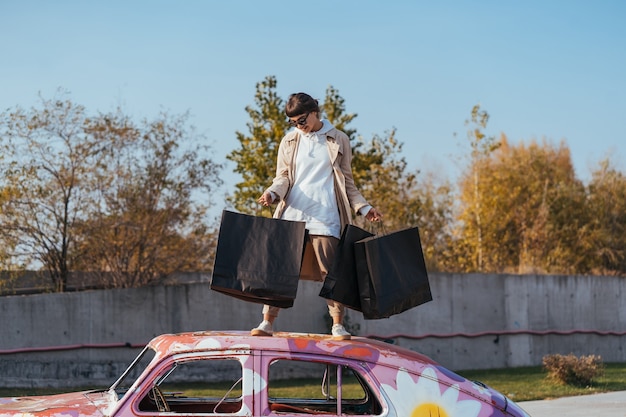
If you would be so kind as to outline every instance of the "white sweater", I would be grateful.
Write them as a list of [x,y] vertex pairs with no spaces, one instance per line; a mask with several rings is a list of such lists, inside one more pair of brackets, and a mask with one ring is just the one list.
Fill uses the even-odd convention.
[[300,132],[301,136],[295,162],[295,176],[293,185],[286,201],[286,208],[281,218],[288,220],[304,221],[310,234],[340,237],[341,231],[340,217],[335,194],[333,173],[327,145],[326,132],[333,128],[332,124],[326,120],[322,120],[323,125],[320,130],[307,134]]

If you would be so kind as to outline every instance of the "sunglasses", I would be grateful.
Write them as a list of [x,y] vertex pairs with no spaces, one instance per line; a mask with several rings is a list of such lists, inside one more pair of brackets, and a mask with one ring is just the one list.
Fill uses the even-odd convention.
[[306,124],[308,117],[309,116],[311,112],[307,112],[307,113],[296,120],[289,119],[288,122],[291,126],[303,126]]

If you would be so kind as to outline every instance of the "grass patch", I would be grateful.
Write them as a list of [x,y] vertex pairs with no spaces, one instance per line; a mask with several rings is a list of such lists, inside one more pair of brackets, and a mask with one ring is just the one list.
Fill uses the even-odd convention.
[[606,392],[626,390],[626,363],[606,363],[604,371],[604,375],[597,378],[597,382],[585,387],[577,387],[555,383],[549,379],[543,367],[526,367],[492,370],[459,371],[458,373],[468,379],[481,381],[515,401],[539,400],[570,396],[582,395]]
[[[468,379],[480,381],[490,386],[515,401],[541,400],[561,397],[582,395],[606,392],[626,390],[626,363],[606,363],[603,376],[597,378],[597,382],[587,387],[577,387],[558,384],[548,379],[546,371],[541,367],[527,367],[487,370],[458,371],[457,373]],[[43,395],[48,395],[65,392],[78,391],[89,388],[62,389],[52,388],[0,388],[0,397]],[[319,380],[300,380],[297,390],[302,396],[320,391]],[[286,386],[275,386],[282,391],[276,394],[298,396],[293,389]]]
[[[276,398],[314,398],[323,399],[324,397],[321,388],[319,379],[305,378],[300,379],[274,381],[270,388],[269,396]],[[365,393],[359,382],[344,382],[342,385],[343,389],[342,394],[344,399],[357,399],[364,398]],[[336,391],[336,385],[331,388],[332,392]]]

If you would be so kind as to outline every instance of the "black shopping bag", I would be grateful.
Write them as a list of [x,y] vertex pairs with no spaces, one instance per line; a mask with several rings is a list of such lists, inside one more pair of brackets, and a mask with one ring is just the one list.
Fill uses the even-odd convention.
[[292,307],[296,296],[305,242],[305,223],[271,218],[253,216],[224,210],[222,215],[212,276],[210,285],[211,289],[250,302],[261,303],[283,308]]
[[354,243],[356,268],[358,277],[361,308],[365,319],[375,319],[386,318],[432,300],[432,296],[417,227],[384,235],[367,238]]
[[348,224],[343,230],[331,268],[326,277],[319,296],[339,302],[344,305],[357,311],[361,311],[361,304],[359,292],[357,273],[354,252],[354,243],[363,239],[373,236],[373,234],[356,226]]

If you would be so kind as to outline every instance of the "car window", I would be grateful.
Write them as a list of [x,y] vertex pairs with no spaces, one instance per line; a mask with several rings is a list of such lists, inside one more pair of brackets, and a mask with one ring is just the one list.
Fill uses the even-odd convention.
[[154,350],[148,346],[146,346],[139,355],[135,358],[131,364],[115,383],[111,387],[110,389],[115,391],[119,398],[121,399],[128,390],[135,382],[138,377],[146,370],[156,354]]
[[239,412],[242,408],[243,401],[242,396],[242,365],[237,359],[195,359],[178,362],[157,377],[153,386],[139,403],[139,411],[155,411],[190,414],[199,413],[232,414]]
[[345,365],[314,361],[281,359],[273,361],[270,365],[268,375],[268,399],[270,411],[277,413],[371,415],[377,415],[381,413],[382,408],[375,393],[355,369]]

